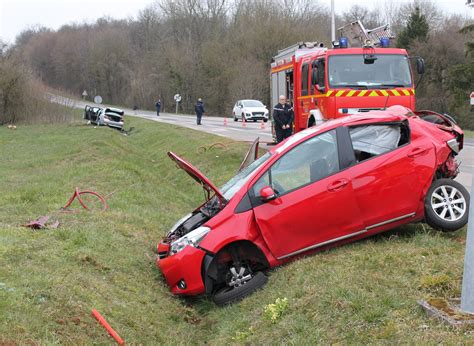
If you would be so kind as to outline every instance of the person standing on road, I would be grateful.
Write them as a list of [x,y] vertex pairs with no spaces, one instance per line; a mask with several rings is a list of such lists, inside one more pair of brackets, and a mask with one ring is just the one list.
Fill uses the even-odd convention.
[[161,107],[161,101],[159,98],[155,104],[157,115],[157,116],[161,115],[158,113],[160,113]]
[[292,125],[294,117],[293,110],[290,105],[286,103],[286,98],[284,95],[280,95],[278,104],[274,106],[273,113],[273,117],[274,125],[277,141],[279,143],[290,136],[291,136],[292,132]]
[[195,106],[195,110],[197,118],[197,125],[201,125],[201,119],[204,113],[205,113],[204,104],[201,98],[199,98]]

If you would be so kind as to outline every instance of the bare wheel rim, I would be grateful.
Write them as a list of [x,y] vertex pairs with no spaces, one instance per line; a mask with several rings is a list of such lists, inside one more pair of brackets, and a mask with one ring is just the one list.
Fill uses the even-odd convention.
[[231,276],[227,286],[233,287],[235,288],[243,285],[252,278],[252,276],[244,267],[240,267],[238,270],[234,267],[230,267],[230,272]]
[[447,185],[443,185],[436,188],[433,192],[431,196],[431,207],[434,212],[442,219],[449,222],[456,221],[462,218],[466,212],[467,207],[465,198],[459,190],[452,186]]

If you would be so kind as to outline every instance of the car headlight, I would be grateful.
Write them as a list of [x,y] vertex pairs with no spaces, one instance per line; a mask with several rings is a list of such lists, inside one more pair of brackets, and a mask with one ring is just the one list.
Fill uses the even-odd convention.
[[171,243],[171,254],[175,254],[183,250],[186,246],[191,245],[189,246],[197,247],[202,240],[207,234],[211,229],[208,227],[199,227],[184,236],[175,241]]

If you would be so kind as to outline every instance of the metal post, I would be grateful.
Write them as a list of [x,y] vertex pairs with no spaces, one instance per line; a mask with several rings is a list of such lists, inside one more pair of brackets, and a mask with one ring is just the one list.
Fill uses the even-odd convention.
[[335,33],[335,6],[334,1],[336,0],[331,0],[331,42],[335,41],[336,38]]
[[470,195],[471,199],[466,243],[466,247],[464,263],[464,269],[462,289],[461,298],[461,310],[470,313],[474,313],[474,204],[472,198],[474,194],[474,171],[473,173],[472,182]]
[[176,102],[176,109],[175,113],[178,114],[178,108],[179,102]]

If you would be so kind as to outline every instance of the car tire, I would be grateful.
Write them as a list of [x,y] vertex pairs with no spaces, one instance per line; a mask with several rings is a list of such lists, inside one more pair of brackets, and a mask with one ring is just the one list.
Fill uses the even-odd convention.
[[238,287],[231,288],[227,287],[220,290],[216,292],[213,296],[213,301],[218,305],[224,305],[232,303],[240,300],[249,295],[256,290],[264,285],[268,281],[268,277],[262,272],[260,271],[255,273],[253,277],[243,285]]
[[235,113],[233,115],[234,122],[237,122],[238,120]]
[[452,232],[457,230],[466,225],[468,220],[470,197],[466,188],[458,182],[451,179],[438,179],[433,182],[425,198],[425,218],[427,223],[434,228],[446,232]]

